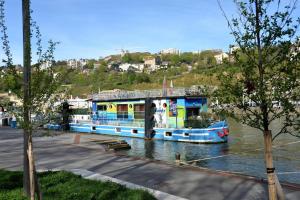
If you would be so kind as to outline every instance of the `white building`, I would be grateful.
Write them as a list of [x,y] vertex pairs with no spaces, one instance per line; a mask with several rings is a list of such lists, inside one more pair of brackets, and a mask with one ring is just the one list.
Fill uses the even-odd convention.
[[234,45],[230,45],[229,48],[229,54],[231,55],[236,51],[240,49],[239,46]]
[[213,57],[216,59],[217,64],[222,64],[225,59],[229,60],[227,59],[229,59],[229,55],[226,53],[222,52],[217,54]]
[[121,69],[123,71],[128,71],[128,70],[131,65],[132,64],[126,63],[122,63],[124,64],[119,65],[119,69]]
[[189,65],[187,66],[188,72],[191,72],[193,68],[193,66]]
[[148,71],[151,72],[155,71],[162,68],[162,66],[160,65],[150,65],[152,66],[148,66]]
[[40,65],[40,67],[42,70],[47,69],[52,66],[52,62],[51,61],[47,61],[43,63]]
[[87,101],[87,99],[82,99],[77,97],[73,99],[73,98],[67,100],[68,104],[70,105],[72,109],[78,109],[91,108],[92,105],[90,101]]
[[133,70],[131,71],[141,72],[143,71],[145,67],[144,64],[137,64],[123,63],[125,64],[121,64],[119,65],[119,69],[120,69],[125,72],[126,71]]
[[79,59],[80,68],[81,67],[82,67],[88,64],[88,59]]
[[291,52],[292,56],[295,56],[299,54],[300,52],[300,37],[298,40],[294,42],[292,48],[291,47]]
[[72,68],[77,68],[77,63],[76,59],[70,59],[68,60],[67,61],[67,65]]
[[138,72],[142,72],[144,70],[145,66],[144,64],[134,64],[134,67],[138,69]]
[[174,48],[167,48],[169,49],[164,49],[160,51],[160,54],[180,54],[180,51],[178,49]]
[[72,68],[81,68],[86,65],[88,64],[88,60],[86,59],[78,59],[80,60],[74,59],[71,59],[67,60],[67,65]]

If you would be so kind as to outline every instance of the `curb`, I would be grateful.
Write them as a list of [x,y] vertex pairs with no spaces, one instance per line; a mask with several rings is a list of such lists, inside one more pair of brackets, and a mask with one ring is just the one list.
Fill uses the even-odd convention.
[[109,181],[115,183],[125,186],[128,188],[133,189],[138,189],[146,191],[153,195],[153,196],[159,200],[188,200],[188,199],[169,194],[170,193],[167,193],[149,188],[139,185],[125,181],[115,178],[96,173],[83,169],[53,169],[49,170],[36,170],[40,172],[49,171],[67,171],[77,175],[81,175],[83,178],[91,180],[96,180],[105,182]]

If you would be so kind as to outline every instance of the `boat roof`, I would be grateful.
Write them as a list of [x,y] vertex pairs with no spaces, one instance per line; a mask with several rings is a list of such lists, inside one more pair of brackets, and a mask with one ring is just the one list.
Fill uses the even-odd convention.
[[205,88],[200,86],[196,86],[198,87],[184,88],[170,88],[164,89],[142,90],[136,90],[132,91],[120,90],[102,91],[98,93],[94,94],[89,97],[91,101],[102,101],[123,100],[133,100],[150,98],[155,99],[171,98],[190,97],[206,97],[205,92]]

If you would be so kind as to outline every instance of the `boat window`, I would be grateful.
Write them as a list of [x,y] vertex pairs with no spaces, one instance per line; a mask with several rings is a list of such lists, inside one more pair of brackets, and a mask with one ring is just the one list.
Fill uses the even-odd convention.
[[134,118],[137,119],[144,119],[145,107],[145,105],[143,104],[135,104],[134,107]]
[[118,133],[120,133],[121,132],[121,128],[115,128],[115,132]]
[[128,119],[128,105],[126,104],[120,104],[118,105],[117,106],[117,118],[120,119]]
[[195,107],[193,108],[187,108],[186,110],[187,114],[187,118],[188,120],[192,119],[196,119],[200,112],[200,108],[199,107]]
[[107,105],[97,105],[97,110],[100,111],[107,111]]
[[132,129],[132,134],[137,134],[138,132],[138,130],[136,129]]
[[172,132],[165,132],[165,136],[170,137],[172,136]]

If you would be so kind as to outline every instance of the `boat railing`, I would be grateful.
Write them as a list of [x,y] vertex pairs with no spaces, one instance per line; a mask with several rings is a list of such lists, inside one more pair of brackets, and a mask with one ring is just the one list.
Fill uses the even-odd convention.
[[93,123],[99,125],[107,125],[118,126],[135,127],[144,127],[144,125],[145,121],[142,119],[136,119],[132,120],[128,119],[97,119],[98,120],[93,120]]
[[104,100],[108,100],[129,99],[139,99],[148,98],[169,97],[190,96],[202,96],[204,95],[204,91],[203,87],[192,87],[190,88],[171,88],[161,89],[145,90],[141,90],[127,91],[121,90],[105,91],[95,94],[91,95],[90,98],[97,101]]
[[223,121],[225,120],[225,116],[212,114],[213,113],[201,113],[200,115],[196,116],[191,116],[187,119],[184,122],[184,127],[187,128],[191,128],[189,127],[196,128],[204,128],[208,127],[217,122]]
[[191,119],[190,119],[189,120],[185,120],[184,123],[184,127],[187,128],[191,128],[189,127],[196,128],[205,128],[209,127],[212,123],[212,121],[208,120]]

